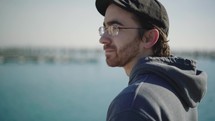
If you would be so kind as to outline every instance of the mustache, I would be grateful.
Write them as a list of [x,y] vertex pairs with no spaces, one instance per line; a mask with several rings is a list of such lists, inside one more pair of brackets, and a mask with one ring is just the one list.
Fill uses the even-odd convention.
[[103,48],[104,50],[108,49],[112,49],[116,50],[116,46],[112,45],[104,45]]

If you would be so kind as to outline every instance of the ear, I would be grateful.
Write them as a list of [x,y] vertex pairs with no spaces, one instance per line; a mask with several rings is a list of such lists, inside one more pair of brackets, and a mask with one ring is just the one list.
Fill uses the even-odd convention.
[[156,29],[152,29],[148,31],[144,34],[144,35],[142,39],[144,40],[144,48],[148,48],[146,49],[151,48],[155,45],[159,38],[159,31]]

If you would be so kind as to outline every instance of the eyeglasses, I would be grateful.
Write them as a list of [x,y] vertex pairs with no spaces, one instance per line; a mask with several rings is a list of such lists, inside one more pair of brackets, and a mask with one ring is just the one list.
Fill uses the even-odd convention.
[[117,25],[110,25],[112,26],[105,27],[103,26],[99,27],[99,35],[102,36],[106,33],[104,32],[108,32],[109,35],[113,36],[117,36],[119,34],[119,30],[122,29],[145,29],[143,28],[126,27],[121,27]]

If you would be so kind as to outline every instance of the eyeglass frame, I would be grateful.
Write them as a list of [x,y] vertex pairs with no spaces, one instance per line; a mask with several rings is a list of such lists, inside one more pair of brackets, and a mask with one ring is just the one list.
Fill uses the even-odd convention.
[[117,36],[119,33],[120,29],[139,29],[148,30],[144,28],[132,27],[124,27],[117,25],[111,25],[107,27],[103,26],[99,27],[99,35],[102,36],[103,36],[107,31],[109,35],[113,36]]

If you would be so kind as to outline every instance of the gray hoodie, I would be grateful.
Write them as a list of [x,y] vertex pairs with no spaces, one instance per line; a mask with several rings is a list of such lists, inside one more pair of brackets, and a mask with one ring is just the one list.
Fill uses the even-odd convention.
[[128,87],[127,87],[114,99],[109,107],[107,117],[107,121],[198,121],[198,113],[197,108],[198,104],[201,100],[205,94],[207,89],[207,77],[206,73],[196,69],[196,62],[191,60],[172,56],[170,57],[148,57],[140,59],[138,63],[134,67],[131,73]]

